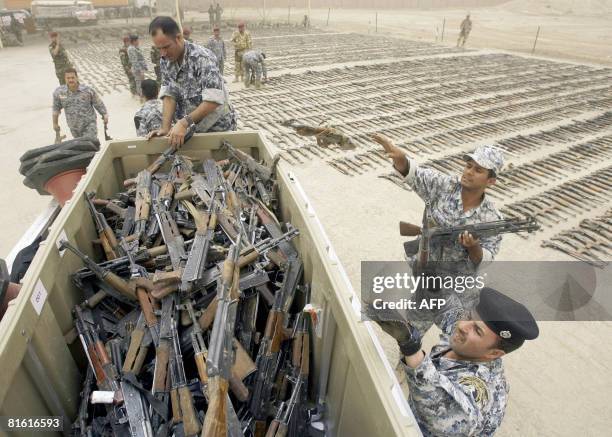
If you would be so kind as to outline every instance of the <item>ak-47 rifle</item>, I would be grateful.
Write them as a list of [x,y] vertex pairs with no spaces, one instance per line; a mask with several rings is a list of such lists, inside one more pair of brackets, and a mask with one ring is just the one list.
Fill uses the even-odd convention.
[[283,285],[275,294],[274,303],[269,313],[263,338],[260,343],[256,361],[257,371],[254,383],[253,391],[249,405],[249,409],[254,419],[254,436],[259,437],[264,437],[266,430],[266,424],[269,413],[269,403],[274,383],[277,375],[282,342],[290,338],[289,330],[286,325],[288,311],[293,301],[298,282],[302,272],[302,262],[297,258],[291,258],[285,265]]
[[131,300],[137,300],[134,288],[123,279],[111,271],[103,268],[94,262],[87,256],[67,241],[63,239],[60,243],[60,250],[68,249],[78,256],[94,275],[127,298]]
[[95,196],[95,192],[85,193],[86,201],[90,210],[100,241],[106,256],[107,260],[112,260],[117,258],[120,254],[117,239],[112,229],[108,224],[104,215],[96,210],[93,200]]
[[356,147],[351,138],[332,127],[318,126],[312,126],[301,123],[294,119],[290,119],[279,123],[283,126],[294,129],[298,135],[305,136],[313,136],[316,138],[318,146],[323,147],[327,147],[332,144],[337,144],[344,150],[350,150]]
[[258,163],[255,159],[243,152],[235,148],[227,141],[223,141],[221,145],[221,150],[225,151],[229,156],[240,162],[252,173],[260,178],[265,182],[268,182],[272,177],[273,171],[265,165]]
[[147,223],[149,218],[151,206],[151,184],[152,182],[151,173],[146,169],[139,172],[136,179],[135,218],[135,226],[134,233],[139,240],[146,230]]
[[171,364],[171,379],[172,383],[171,388],[171,396],[178,397],[178,406],[180,410],[179,414],[183,424],[183,428],[185,436],[193,436],[198,434],[201,430],[201,426],[194,407],[192,395],[187,383],[178,334],[174,319],[171,319],[171,330],[173,349]]
[[[449,241],[456,241],[462,233],[467,232],[477,238],[483,238],[508,233],[533,232],[539,230],[540,226],[534,217],[527,217],[523,219],[508,219],[489,222],[448,227],[435,226],[429,212],[429,203],[426,204],[422,227],[417,226],[406,222],[400,222],[400,235],[405,236],[422,236],[417,240],[410,241],[405,243],[406,254],[410,256],[418,254],[416,261],[417,263],[418,274],[424,271],[430,259],[430,245],[435,242],[442,240]],[[418,251],[414,250],[418,240]]]
[[242,235],[239,233],[237,241],[231,247],[223,267],[223,273],[218,284],[218,302],[217,311],[211,335],[209,354],[207,358],[208,386],[209,404],[203,428],[202,435],[208,437],[227,437],[229,423],[228,418],[229,400],[228,393],[231,370],[235,357],[233,345],[235,319],[237,302],[232,298],[232,289],[238,287],[240,269],[236,265],[240,249]]

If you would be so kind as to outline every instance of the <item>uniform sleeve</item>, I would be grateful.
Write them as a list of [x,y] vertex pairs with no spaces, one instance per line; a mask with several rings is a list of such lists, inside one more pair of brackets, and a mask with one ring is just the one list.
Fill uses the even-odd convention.
[[154,109],[150,111],[146,114],[145,121],[144,126],[145,124],[145,133],[143,136],[150,132],[160,128],[162,124],[162,115],[158,108],[154,108]]
[[[473,267],[483,268],[492,262],[495,258],[499,251],[502,239],[502,235],[494,235],[480,239],[480,243],[483,253],[482,259],[479,265]],[[495,221],[503,219],[503,215],[498,211],[494,210],[490,217],[487,217],[486,221]],[[471,263],[471,259],[469,262]]]
[[485,424],[485,420],[476,400],[476,394],[469,386],[453,382],[437,370],[428,354],[418,367],[414,369],[404,365],[410,392],[411,404],[415,410],[415,415],[419,421],[424,424],[432,435],[444,435],[481,436]]
[[130,47],[127,51],[129,61],[132,67],[136,65],[138,65],[138,60],[136,50],[135,50]]
[[410,159],[406,156],[409,163],[409,170],[408,174],[405,178],[406,183],[416,192],[419,197],[425,201],[436,198],[440,195],[441,191],[453,183],[453,178],[434,169],[424,168],[420,167],[414,160]]
[[62,108],[61,100],[60,100],[58,92],[54,92],[53,95],[53,99],[52,108],[54,113],[60,113]]
[[221,105],[225,103],[225,93],[223,87],[223,79],[218,68],[217,63],[213,61],[213,59],[207,56],[202,56],[199,61],[200,63],[202,86],[202,101],[212,102]]
[[92,104],[99,114],[103,116],[107,114],[107,110],[105,105],[95,90],[91,89],[92,100]]
[[247,49],[251,49],[252,47],[252,41],[250,33],[248,33],[246,38],[247,42]]
[[165,97],[171,97],[175,100],[179,100],[180,94],[180,90],[176,83],[167,73],[168,65],[168,61],[163,59],[160,61],[161,83],[160,91],[158,97],[161,101]]

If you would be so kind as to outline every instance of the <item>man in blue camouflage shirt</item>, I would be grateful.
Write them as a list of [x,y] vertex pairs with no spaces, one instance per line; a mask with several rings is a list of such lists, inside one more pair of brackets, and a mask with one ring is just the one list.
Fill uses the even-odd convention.
[[[184,40],[176,22],[171,17],[156,17],[149,26],[149,31],[153,39],[153,43],[160,51],[162,58],[160,62],[162,81],[160,97],[163,103],[163,116],[161,128],[149,134],[148,138],[155,136],[167,136],[171,146],[178,147],[183,144],[185,135],[189,127],[195,123],[196,132],[216,132],[236,130],[236,114],[229,100],[229,94],[218,67],[215,55],[208,49]],[[172,127],[172,120],[176,121]]]
[[63,108],[67,123],[74,138],[85,137],[97,139],[97,130],[96,111],[102,116],[104,124],[108,124],[108,112],[104,104],[98,95],[93,89],[86,85],[79,83],[77,73],[74,68],[68,68],[64,73],[66,84],[58,87],[53,94],[52,116],[53,128],[58,133],[60,129],[59,122],[59,116]]
[[145,79],[141,85],[143,96],[146,100],[141,109],[137,111],[134,117],[134,121],[138,137],[145,137],[151,132],[160,128],[162,121],[162,112],[161,103],[158,98],[158,85],[156,81],[151,79]]
[[[495,183],[497,175],[503,167],[504,158],[501,151],[493,146],[483,146],[464,156],[465,166],[461,177],[447,175],[436,170],[419,166],[388,138],[382,134],[377,134],[372,138],[384,147],[387,154],[393,161],[394,168],[403,176],[408,184],[422,200],[429,204],[429,211],[436,226],[448,227],[497,221],[503,218],[492,202],[486,195],[486,188]],[[452,266],[452,272],[444,272],[456,275],[472,275],[493,260],[499,251],[502,236],[496,235],[478,239],[466,232],[455,241],[441,239],[430,243],[429,262],[444,262],[446,266]],[[474,305],[478,295],[472,290],[459,295],[464,307],[469,308]],[[414,263],[416,254],[409,261]]]
[[446,312],[441,324],[443,332],[440,336],[440,342],[427,354],[423,351],[419,332],[409,323],[387,313],[373,314],[381,328],[398,342],[401,357],[401,364],[406,374],[409,391],[409,405],[424,436],[493,436],[504,416],[510,386],[506,381],[501,357],[521,347],[525,341],[537,338],[539,329],[532,315],[526,307],[507,296],[490,288],[482,288],[478,305],[464,317],[458,318],[458,313],[453,311]]

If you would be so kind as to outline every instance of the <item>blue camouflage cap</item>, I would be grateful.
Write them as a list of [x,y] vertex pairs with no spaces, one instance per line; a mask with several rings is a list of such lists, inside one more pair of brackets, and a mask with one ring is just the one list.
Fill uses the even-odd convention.
[[487,145],[485,146],[481,146],[472,152],[464,155],[463,158],[466,160],[470,159],[474,161],[482,167],[494,171],[497,176],[501,170],[504,163],[504,159],[502,151],[496,147]]

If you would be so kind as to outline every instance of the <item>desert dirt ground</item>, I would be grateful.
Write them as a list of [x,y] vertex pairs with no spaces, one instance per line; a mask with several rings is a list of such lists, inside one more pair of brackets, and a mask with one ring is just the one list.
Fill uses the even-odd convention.
[[[612,385],[609,375],[612,353],[605,340],[612,335],[612,324],[603,322],[541,322],[541,338],[504,359],[511,391],[506,417],[497,435],[504,436],[585,435],[606,436],[612,422],[612,410],[608,400]],[[396,234],[397,222],[401,219],[418,220],[422,210],[414,195],[380,178],[345,177],[320,160],[305,160],[293,167],[314,206],[355,288],[359,287],[361,260],[399,260],[403,258]],[[3,102],[0,106],[1,171],[0,176],[0,200],[5,207],[4,222],[5,235],[0,242],[0,255],[5,256],[49,200],[22,185],[18,171],[20,155],[30,148],[49,144],[53,138],[50,109],[52,92],[57,83],[43,37],[29,37],[25,47],[0,50],[0,80]],[[471,10],[475,25],[467,46],[484,50],[480,53],[497,53],[501,50],[522,53],[530,53],[537,26],[542,26],[536,54],[542,57],[584,62],[593,66],[612,65],[612,22],[609,17],[535,15],[502,8]],[[378,36],[390,36],[431,43],[435,42],[437,26],[446,18],[444,41],[435,47],[454,46],[458,25],[466,11],[458,10],[382,11],[378,13]],[[312,10],[313,25],[332,32],[357,32],[375,37],[375,11],[331,10],[330,25],[326,26],[327,10]],[[110,111],[110,134],[116,138],[133,137],[132,115],[140,105],[123,89],[106,91],[103,98]],[[527,252],[529,259],[567,259],[556,252],[544,250],[540,256],[538,245],[507,237],[499,259],[523,259]],[[262,19],[262,10],[228,9],[225,18]],[[252,93],[241,91],[242,85],[232,85],[238,105],[245,105]],[[392,363],[397,361],[397,351],[390,339],[381,334]],[[268,10],[267,19],[286,21],[287,10]],[[269,74],[273,78],[292,69],[280,67]],[[426,338],[426,345],[432,345],[437,334],[433,329]],[[303,10],[292,9],[292,21],[303,15]],[[187,14],[187,20],[201,18],[202,14]],[[601,212],[610,206],[608,201],[594,211]],[[312,69],[326,70],[324,65]],[[348,193],[339,199],[337,193]],[[602,161],[599,168],[610,164]],[[537,152],[531,158],[541,157]],[[383,62],[375,59],[371,63]]]

